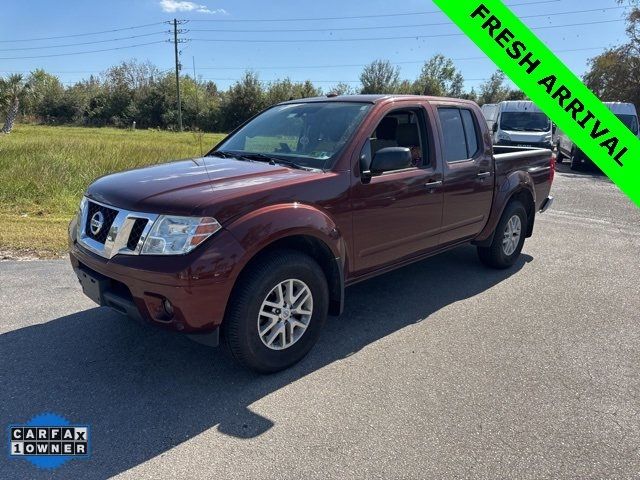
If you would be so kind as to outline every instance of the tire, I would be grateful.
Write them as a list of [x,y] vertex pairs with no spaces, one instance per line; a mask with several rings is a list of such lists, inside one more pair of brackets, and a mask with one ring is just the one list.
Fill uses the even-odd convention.
[[582,164],[582,160],[575,149],[572,152],[571,160],[571,164],[570,166],[571,170],[578,171],[582,170],[583,165]]
[[[223,336],[233,356],[241,365],[261,373],[273,373],[284,369],[300,361],[311,349],[317,341],[328,314],[329,297],[327,281],[323,271],[311,257],[293,250],[275,250],[261,257],[241,275],[230,299],[222,328]],[[287,294],[291,286],[294,296],[299,295],[295,302],[285,304],[282,293]],[[290,308],[307,297],[306,291],[310,293],[311,301],[305,300],[301,306]]]
[[558,164],[562,164],[564,159],[564,154],[561,152],[560,147],[561,146],[557,145],[556,150],[557,151],[556,156],[556,163]]
[[[495,230],[493,241],[489,247],[478,247],[478,254],[481,261],[486,266],[497,269],[505,269],[514,265],[521,253],[524,244],[528,222],[527,214],[524,206],[518,201],[511,201],[507,206]],[[507,246],[505,242],[510,227],[512,232],[519,222],[519,235],[516,242],[513,232],[510,236],[511,240]]]

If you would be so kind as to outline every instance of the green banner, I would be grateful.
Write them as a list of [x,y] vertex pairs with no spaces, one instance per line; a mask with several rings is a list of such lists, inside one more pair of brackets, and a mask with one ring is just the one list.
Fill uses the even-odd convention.
[[459,27],[541,110],[545,112],[608,177],[640,207],[640,141],[551,51],[545,44],[541,41],[500,0],[433,0]]

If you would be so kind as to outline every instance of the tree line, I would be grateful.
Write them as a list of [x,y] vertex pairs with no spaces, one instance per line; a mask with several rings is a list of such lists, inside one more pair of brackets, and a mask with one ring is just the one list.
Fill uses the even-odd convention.
[[[177,129],[178,118],[175,76],[170,72],[162,71],[151,63],[129,60],[110,68],[99,75],[65,86],[58,77],[41,69],[31,72],[28,76],[12,75],[0,80],[0,93],[4,114],[8,117],[4,129],[9,131],[14,117],[19,114],[21,121],[57,124],[127,127],[150,128]],[[330,94],[412,94],[463,97],[483,103],[524,98],[523,93],[506,87],[506,77],[498,71],[476,91],[465,91],[463,77],[450,59],[438,54],[425,63],[418,78],[413,81],[401,80],[400,69],[387,60],[376,60],[364,67],[360,76],[361,85],[356,88],[344,83],[339,83],[325,92],[310,81],[295,82],[287,78],[266,83],[261,81],[257,73],[248,71],[224,92],[214,83],[185,75],[180,77],[183,123],[185,128],[209,131],[228,131],[268,106],[287,100]]]
[[[131,60],[110,68],[101,74],[66,86],[55,76],[39,68],[27,76],[11,75],[0,79],[0,111],[5,117],[3,132],[9,132],[17,115],[21,120],[51,124],[69,124],[95,126],[131,127],[135,123],[138,128],[177,129],[178,118],[175,78],[171,72],[161,70],[150,63]],[[403,79],[399,67],[384,59],[376,60],[365,66],[360,75],[360,85],[355,88],[342,82],[324,92],[310,81],[294,82],[287,78],[267,83],[260,81],[257,73],[248,71],[224,92],[215,83],[185,75],[180,78],[183,123],[187,129],[221,132],[230,130],[268,106],[287,100],[329,94],[410,94],[444,96],[471,99],[480,104],[525,99],[523,92],[510,87],[504,74],[498,70],[476,89],[465,90],[463,76],[452,59],[438,53],[425,62],[417,78],[413,80]],[[627,17],[627,43],[609,49],[589,61],[589,70],[582,79],[602,100],[630,102],[640,106],[640,0],[618,0],[618,4],[630,1]]]

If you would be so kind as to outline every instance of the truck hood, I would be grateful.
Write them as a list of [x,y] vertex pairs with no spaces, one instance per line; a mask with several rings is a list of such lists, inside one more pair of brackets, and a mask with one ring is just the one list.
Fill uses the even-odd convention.
[[[99,178],[88,189],[86,194],[88,198],[119,208],[139,212],[179,215],[218,215],[221,208],[215,208],[229,202],[244,203],[249,195],[259,195],[275,188],[312,180],[325,174],[264,163],[214,157],[203,157],[162,164],[118,173]],[[218,221],[225,220],[217,216]],[[231,216],[227,214],[221,217]]]

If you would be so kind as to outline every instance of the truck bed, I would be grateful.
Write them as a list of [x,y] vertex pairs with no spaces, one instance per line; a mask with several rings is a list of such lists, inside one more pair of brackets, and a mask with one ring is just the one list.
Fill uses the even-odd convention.
[[541,148],[525,147],[499,146],[493,146],[496,172],[497,191],[499,191],[505,182],[508,182],[512,175],[519,171],[529,175],[533,183],[536,194],[536,207],[540,208],[543,202],[549,194],[553,177],[551,158],[553,154],[551,150]]

